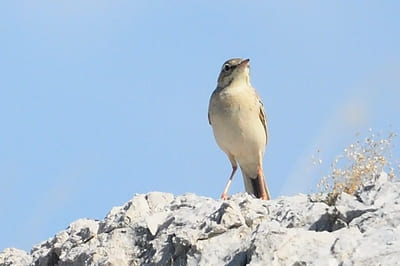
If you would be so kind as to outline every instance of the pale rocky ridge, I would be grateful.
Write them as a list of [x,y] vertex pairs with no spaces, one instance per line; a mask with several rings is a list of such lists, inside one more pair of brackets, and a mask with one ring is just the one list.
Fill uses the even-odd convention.
[[74,222],[64,231],[33,247],[30,253],[12,248],[3,250],[0,254],[0,265],[156,265],[312,265],[400,265],[400,183],[389,179],[383,172],[376,179],[365,185],[355,195],[341,194],[333,207],[329,206],[314,195],[299,195],[267,201],[256,199],[244,193],[234,195],[228,200],[224,201],[188,194],[177,196],[168,193],[154,192],[138,195],[121,207],[114,207],[103,220],[80,219]]

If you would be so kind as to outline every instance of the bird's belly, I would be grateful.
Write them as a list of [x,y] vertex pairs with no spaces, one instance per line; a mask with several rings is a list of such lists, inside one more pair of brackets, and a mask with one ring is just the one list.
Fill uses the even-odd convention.
[[265,130],[258,116],[254,116],[254,112],[248,112],[245,110],[236,109],[231,109],[225,112],[221,112],[213,117],[213,129],[214,135],[218,144],[224,152],[232,155],[235,157],[243,157],[255,154],[263,153],[266,145],[266,139]]

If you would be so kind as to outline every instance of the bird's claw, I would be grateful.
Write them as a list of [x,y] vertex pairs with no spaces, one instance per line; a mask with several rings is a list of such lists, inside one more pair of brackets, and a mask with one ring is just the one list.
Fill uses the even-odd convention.
[[225,193],[224,192],[221,196],[222,201],[223,200],[227,200],[228,199],[228,195]]

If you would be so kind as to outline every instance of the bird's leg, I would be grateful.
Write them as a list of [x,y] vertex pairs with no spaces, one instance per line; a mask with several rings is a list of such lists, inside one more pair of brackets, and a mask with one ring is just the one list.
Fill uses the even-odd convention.
[[266,181],[263,172],[262,167],[258,167],[257,172],[258,170],[258,174],[257,176],[261,189],[261,199],[266,200],[270,200],[270,194],[266,184]]
[[228,191],[232,181],[234,175],[237,169],[237,164],[235,160],[233,158],[229,157],[230,160],[232,165],[232,171],[225,188],[221,196],[221,199],[226,200],[228,199]]
[[232,181],[234,175],[237,169],[237,168],[236,164],[235,166],[232,166],[232,172],[229,178],[225,188],[221,196],[221,199],[227,200],[228,198],[228,191]]

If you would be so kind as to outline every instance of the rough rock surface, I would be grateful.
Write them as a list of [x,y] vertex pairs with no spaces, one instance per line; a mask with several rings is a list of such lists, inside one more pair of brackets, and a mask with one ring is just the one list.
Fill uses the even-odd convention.
[[212,199],[189,194],[176,197],[169,193],[152,192],[145,195],[137,195],[123,206],[113,208],[103,221],[84,219],[76,220],[65,230],[46,241],[34,246],[30,253],[14,249],[5,249],[0,254],[0,265],[231,265],[400,265],[400,183],[387,180],[387,175],[383,173],[374,183],[366,186],[354,196],[345,194],[341,195],[334,206],[329,206],[306,195],[283,197],[270,201],[255,199],[246,194],[238,194],[225,201]]

